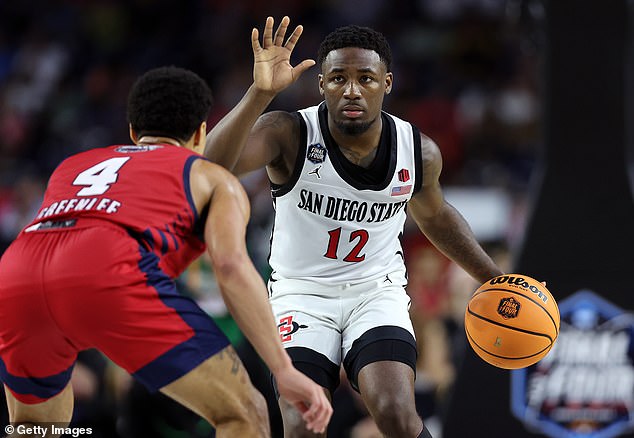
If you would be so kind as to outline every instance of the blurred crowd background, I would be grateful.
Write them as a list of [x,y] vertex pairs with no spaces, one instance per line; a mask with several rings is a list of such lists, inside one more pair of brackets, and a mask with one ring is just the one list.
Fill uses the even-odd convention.
[[[349,24],[368,25],[386,34],[394,55],[394,90],[385,101],[385,110],[410,121],[437,142],[444,156],[443,184],[448,198],[467,218],[481,242],[503,267],[512,265],[513,249],[520,244],[529,202],[532,171],[541,150],[541,64],[543,60],[543,6],[540,0],[298,0],[294,2],[245,0],[191,0],[178,2],[165,0],[32,0],[16,2],[0,0],[0,254],[39,208],[47,178],[54,167],[68,155],[89,148],[129,142],[125,110],[127,92],[138,74],[161,65],[175,65],[193,70],[210,83],[215,101],[209,124],[217,122],[240,98],[252,80],[251,28],[262,28],[266,17],[291,16],[291,25],[303,24],[306,29],[293,55],[294,62],[315,57],[321,39],[338,26]],[[441,438],[444,408],[450,398],[455,371],[466,349],[462,321],[466,300],[478,285],[436,251],[409,222],[404,241],[410,281],[408,288],[420,348],[417,378],[417,405],[435,438]],[[93,427],[95,437],[213,437],[212,427],[160,395],[150,395],[98,352],[83,353],[72,377],[77,401],[73,424]],[[221,325],[237,347],[253,379],[268,398],[274,436],[280,436],[281,425],[267,372],[235,325],[220,300],[208,262],[203,258],[192,266],[180,280],[184,292],[193,295]],[[248,236],[250,252],[264,278],[268,275],[267,255],[272,212],[268,182],[264,172],[256,172],[243,179],[254,209]],[[335,412],[330,437],[370,438],[378,435],[357,397],[344,383],[335,395]],[[316,66],[274,101],[269,109],[293,110],[319,103]],[[0,419],[6,421],[6,409],[1,409]]]

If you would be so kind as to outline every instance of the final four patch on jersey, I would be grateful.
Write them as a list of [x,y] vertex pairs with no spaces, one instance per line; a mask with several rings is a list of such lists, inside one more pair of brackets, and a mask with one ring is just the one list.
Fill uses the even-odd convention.
[[143,152],[152,151],[164,147],[161,145],[123,145],[125,146],[120,146],[114,149],[117,152],[126,153],[130,153]]
[[324,162],[326,158],[327,152],[326,148],[319,143],[315,143],[317,144],[310,145],[307,150],[307,159],[312,162],[316,164]]

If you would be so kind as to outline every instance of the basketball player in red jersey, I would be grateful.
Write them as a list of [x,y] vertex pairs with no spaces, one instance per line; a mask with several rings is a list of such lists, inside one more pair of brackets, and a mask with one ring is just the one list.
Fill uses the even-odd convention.
[[270,437],[266,402],[253,386],[235,351],[213,321],[190,299],[179,294],[173,279],[207,248],[227,307],[277,380],[282,397],[299,409],[313,431],[323,431],[333,411],[320,388],[293,367],[281,344],[261,278],[250,261],[245,247],[245,229],[249,216],[248,200],[240,184],[230,173],[194,152],[204,145],[211,94],[206,84],[193,73],[173,66],[149,71],[136,82],[127,101],[132,145],[118,145],[91,150],[69,157],[52,173],[39,214],[19,235],[0,260],[0,376],[5,386],[10,421],[15,424],[69,423],[73,409],[73,394],[69,381],[78,350],[97,348],[149,388],[163,392],[214,424],[219,437]]
[[[335,30],[324,39],[319,50],[320,73],[317,84],[325,102],[291,113],[280,110],[262,114],[273,98],[316,62],[307,59],[293,67],[289,59],[302,29],[298,27],[285,39],[290,20],[285,16],[274,34],[272,17],[268,17],[260,44],[258,29],[253,29],[254,82],[238,105],[208,134],[205,156],[239,174],[265,167],[271,183],[275,209],[275,224],[271,238],[269,295],[283,341],[295,365],[331,394],[339,383],[339,369],[342,364],[352,386],[356,388],[383,436],[405,438],[432,437],[415,410],[414,389],[416,342],[408,311],[410,302],[405,289],[407,282],[399,237],[408,214],[434,245],[481,283],[502,273],[478,243],[464,218],[444,199],[439,180],[443,160],[436,144],[408,122],[382,110],[384,96],[392,90],[391,51],[385,37],[372,29],[350,25]],[[315,437],[294,408],[280,399],[286,437]]]

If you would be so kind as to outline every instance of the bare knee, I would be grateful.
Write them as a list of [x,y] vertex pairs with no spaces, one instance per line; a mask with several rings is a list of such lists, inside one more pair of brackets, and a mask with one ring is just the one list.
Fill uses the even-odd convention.
[[267,406],[263,397],[250,381],[249,377],[240,360],[232,347],[227,347],[175,381],[161,388],[162,392],[203,417],[216,427],[216,437],[270,437],[270,429]]
[[267,404],[265,399],[259,391],[254,388],[253,390],[248,404],[249,408],[247,414],[250,420],[256,419],[258,424],[267,424],[267,431],[269,427],[269,416]]
[[216,428],[220,430],[224,428],[231,430],[237,428],[242,431],[251,431],[249,436],[260,437],[270,437],[270,428],[267,404],[261,393],[253,387],[250,391],[238,400],[227,404],[223,413],[221,414],[212,415],[211,419]]
[[398,397],[384,396],[379,396],[373,402],[373,406],[369,407],[377,426],[383,435],[387,437],[416,437],[420,432],[422,428],[422,421],[416,411],[414,406]]

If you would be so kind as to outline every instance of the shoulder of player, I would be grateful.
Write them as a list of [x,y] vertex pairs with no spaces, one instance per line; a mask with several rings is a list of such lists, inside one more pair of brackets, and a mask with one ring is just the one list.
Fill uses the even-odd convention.
[[228,188],[232,191],[238,190],[241,186],[239,180],[225,168],[219,165],[201,157],[193,162],[190,172],[190,181],[192,193],[197,201],[208,199],[217,188],[222,187]]
[[213,180],[233,179],[234,177],[228,170],[221,166],[203,157],[199,157],[201,158],[194,160],[191,169],[192,174],[197,175],[203,176],[208,179]]
[[428,136],[421,132],[420,134],[421,140],[421,156],[424,176],[437,178],[441,171],[442,167],[442,157],[440,149],[436,143]]
[[230,173],[220,166],[205,159],[197,159],[192,164],[189,175],[190,189],[191,196],[196,209],[199,213],[203,212],[206,206],[209,206],[214,197],[214,195],[222,185],[230,185],[234,177]]
[[422,153],[422,158],[423,162],[428,161],[435,161],[441,158],[441,154],[440,149],[433,139],[424,134],[425,133],[420,132],[420,141]]
[[274,146],[283,155],[290,154],[295,155],[300,139],[300,120],[301,116],[296,112],[278,111],[272,111],[264,114],[259,118],[250,136],[257,138],[261,142],[267,142],[270,146]]
[[254,127],[253,131],[258,133],[267,134],[280,134],[289,133],[298,128],[299,122],[294,114],[286,111],[271,111],[263,114],[259,117]]

